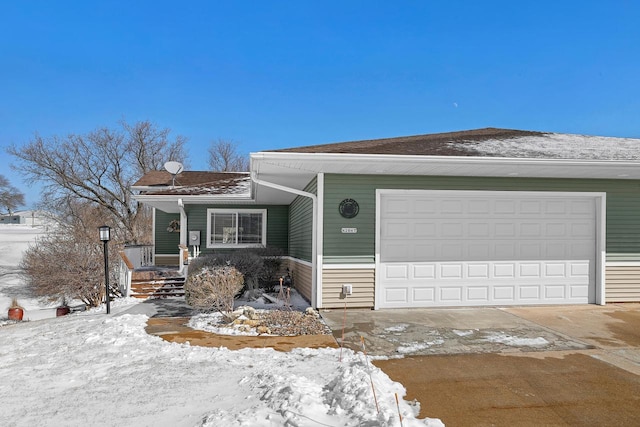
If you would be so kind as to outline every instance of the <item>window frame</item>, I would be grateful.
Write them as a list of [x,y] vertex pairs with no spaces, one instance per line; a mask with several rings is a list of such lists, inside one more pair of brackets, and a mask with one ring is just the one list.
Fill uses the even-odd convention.
[[[237,209],[215,208],[207,208],[207,227],[206,248],[237,248],[260,247],[266,247],[267,239],[267,209]],[[245,243],[241,244],[235,243],[216,243],[212,242],[212,217],[214,213],[235,214],[236,242],[238,242],[239,214],[261,214],[261,243]]]

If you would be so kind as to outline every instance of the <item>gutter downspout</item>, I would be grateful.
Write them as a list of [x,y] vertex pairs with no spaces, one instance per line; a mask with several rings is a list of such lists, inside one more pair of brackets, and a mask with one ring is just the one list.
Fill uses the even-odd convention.
[[257,178],[255,172],[251,172],[251,177],[252,181],[259,185],[294,194],[299,196],[311,198],[312,202],[312,285],[312,299],[311,303],[312,307],[317,308],[317,289],[319,268],[317,258],[317,238],[316,234],[318,221],[318,199],[315,194],[292,188],[266,181]]

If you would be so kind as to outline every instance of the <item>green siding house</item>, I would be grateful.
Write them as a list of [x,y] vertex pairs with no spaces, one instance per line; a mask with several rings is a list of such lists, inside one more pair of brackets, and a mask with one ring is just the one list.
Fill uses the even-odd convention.
[[155,208],[154,236],[156,263],[178,261],[177,245],[189,246],[192,256],[213,251],[255,246],[273,246],[283,250],[297,289],[317,308],[348,307],[384,308],[580,304],[640,301],[640,139],[597,137],[488,128],[468,131],[320,145],[251,153],[251,172],[244,173],[182,172],[173,179],[167,172],[151,172],[136,182],[137,200]]

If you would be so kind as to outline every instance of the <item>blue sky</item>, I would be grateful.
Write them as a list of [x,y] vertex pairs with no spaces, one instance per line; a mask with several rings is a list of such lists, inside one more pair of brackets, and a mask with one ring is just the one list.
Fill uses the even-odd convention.
[[[87,132],[100,126],[115,126],[119,120],[150,120],[188,138],[192,169],[206,169],[206,150],[211,140],[222,138],[237,141],[242,152],[322,143],[493,127],[640,138],[640,2],[629,0],[587,1],[322,1],[102,1],[0,1],[0,147],[28,142],[35,132],[45,136]],[[11,159],[4,154],[0,172],[26,191],[29,205],[37,200],[36,189],[28,189],[8,166]]]

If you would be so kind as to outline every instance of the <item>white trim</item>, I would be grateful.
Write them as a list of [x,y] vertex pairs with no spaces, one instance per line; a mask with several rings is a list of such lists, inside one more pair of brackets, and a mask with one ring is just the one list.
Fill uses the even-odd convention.
[[[391,189],[376,189],[376,213],[375,248],[375,267],[378,272],[380,268],[380,255],[381,233],[380,225],[381,219],[381,195],[386,194],[411,194],[426,193],[448,195],[454,194],[464,196],[495,196],[513,194],[521,196],[554,197],[563,198],[572,197],[593,197],[596,201],[596,228],[595,295],[595,303],[599,305],[605,305],[606,283],[605,277],[606,257],[606,192],[566,192],[544,191],[507,191],[457,190]],[[380,279],[377,273],[375,277],[374,302],[374,309],[380,309]]]
[[324,264],[322,269],[329,270],[337,270],[358,269],[376,269],[376,263],[359,264],[353,263],[351,264]]
[[313,263],[308,261],[307,261],[297,258],[289,256],[285,256],[287,257],[283,257],[283,259],[287,259],[287,260],[302,264],[309,267],[313,267]]
[[[214,208],[207,208],[207,225],[206,248],[216,249],[217,248],[226,248],[233,249],[237,248],[260,247],[266,246],[267,242],[267,236],[266,232],[267,228],[267,209],[236,209]],[[211,215],[214,213],[235,213],[236,215],[243,213],[258,213],[262,214],[261,235],[261,243],[257,244],[256,243],[246,244],[217,244],[211,242],[211,236],[212,232],[211,227]],[[236,240],[237,242],[239,225],[236,221]]]
[[[317,176],[316,186],[317,188],[316,194],[317,200],[317,220],[316,229],[311,231],[317,235],[316,244],[317,248],[316,251],[315,266],[323,266],[323,247],[324,211],[324,173],[320,172]],[[314,292],[316,295],[316,304],[315,308],[322,308],[322,290],[323,286],[322,273],[322,268],[316,268],[315,275],[316,275],[315,282],[316,284]]]
[[606,305],[606,245],[606,193],[592,193],[596,199],[596,253],[596,304],[601,305]]
[[381,228],[381,196],[386,190],[376,189],[375,202],[375,254],[374,252],[375,262],[374,287],[374,310],[379,309],[381,304],[380,279],[378,272],[381,271],[380,266]]
[[[177,201],[180,213],[180,244],[187,246],[188,242],[187,233],[188,217],[186,213],[184,208],[184,204],[182,198]],[[182,267],[182,262],[181,265]]]
[[608,267],[640,267],[640,262],[617,261],[608,261],[604,264]]
[[[156,208],[152,206],[152,237],[151,242],[153,246],[154,250],[154,260],[155,258],[156,237]],[[154,263],[155,265],[155,260]]]

